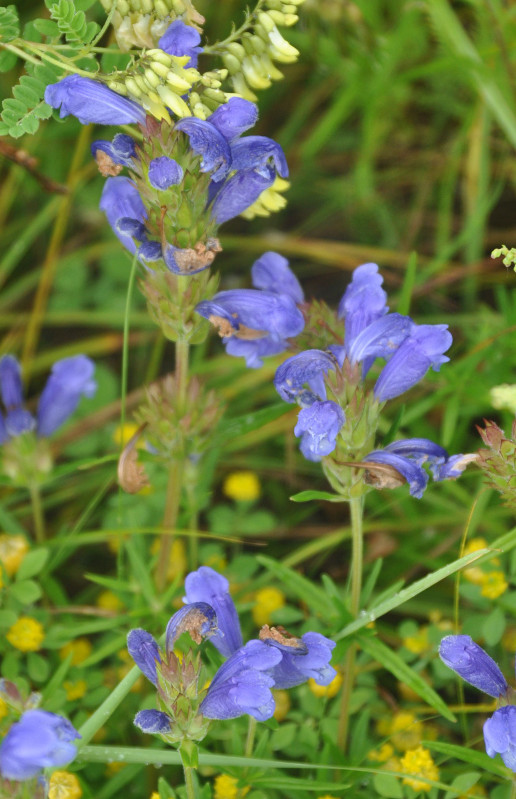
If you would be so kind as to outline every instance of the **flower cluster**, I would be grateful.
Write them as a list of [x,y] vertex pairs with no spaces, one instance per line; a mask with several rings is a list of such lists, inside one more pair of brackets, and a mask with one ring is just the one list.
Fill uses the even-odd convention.
[[511,691],[498,665],[488,654],[467,635],[451,635],[442,639],[439,652],[442,661],[467,682],[490,696],[496,698],[501,706],[485,721],[483,729],[487,754],[493,758],[498,752],[508,768],[516,773],[516,705],[511,703]]
[[[160,710],[145,710],[137,714],[135,722],[144,732],[159,733],[168,741],[178,741],[184,738],[202,739],[208,729],[204,719],[229,719],[248,714],[261,721],[274,716],[275,702],[271,688],[281,689],[290,688],[313,678],[319,685],[329,685],[337,673],[329,664],[334,643],[319,633],[309,632],[297,639],[264,624],[258,638],[244,644],[236,609],[228,590],[228,580],[209,567],[202,567],[186,577],[185,584],[187,604],[172,617],[167,627],[165,651],[161,651],[151,635],[140,629],[131,631],[128,638],[128,649],[136,664],[158,690]],[[186,630],[198,644],[206,636],[226,660],[216,673],[204,695],[198,690],[199,670],[192,668],[191,653],[184,654],[181,665],[173,649],[176,639]]]
[[25,711],[19,721],[13,724],[0,745],[0,774],[7,780],[23,781],[35,777],[43,768],[67,765],[76,756],[76,747],[72,742],[80,736],[71,723],[59,715],[39,709]]

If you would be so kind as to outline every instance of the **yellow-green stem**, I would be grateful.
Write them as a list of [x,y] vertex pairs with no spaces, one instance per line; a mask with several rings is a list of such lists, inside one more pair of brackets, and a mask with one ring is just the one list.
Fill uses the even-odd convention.
[[189,766],[183,766],[185,780],[186,794],[187,799],[195,799],[195,788],[193,780],[193,775],[194,769]]
[[245,749],[245,757],[249,758],[252,756],[257,725],[257,722],[255,718],[251,716],[249,716],[248,728]]
[[40,491],[38,484],[34,483],[29,486],[34,524],[34,528],[36,541],[40,544],[44,543],[46,537],[45,532],[45,523]]
[[[363,513],[363,497],[353,497],[350,501],[351,530],[352,538],[351,577],[351,597],[350,608],[353,616],[357,616],[360,609],[360,600],[362,584],[363,554],[363,531],[362,527]],[[344,666],[343,682],[337,741],[338,746],[343,752],[346,748],[348,735],[350,702],[354,679],[356,652],[356,644],[352,643],[347,651]]]

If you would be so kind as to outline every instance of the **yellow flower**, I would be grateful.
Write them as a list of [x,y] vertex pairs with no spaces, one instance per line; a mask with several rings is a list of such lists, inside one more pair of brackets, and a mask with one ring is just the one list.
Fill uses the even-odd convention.
[[290,709],[291,704],[289,692],[285,690],[279,689],[272,692],[275,700],[275,705],[274,718],[280,723],[287,715]]
[[403,779],[403,784],[409,785],[416,791],[430,791],[432,786],[425,781],[416,778],[427,778],[434,781],[439,780],[439,771],[433,760],[429,751],[420,745],[419,747],[407,751],[400,761],[400,771],[411,776]]
[[430,648],[430,644],[428,636],[428,627],[422,625],[414,635],[405,637],[402,642],[406,649],[407,649],[414,654],[421,654],[425,652]]
[[18,570],[29,548],[26,539],[21,535],[16,535],[0,534],[0,562],[1,566],[0,573],[2,570],[11,578]]
[[96,603],[97,606],[102,609],[114,612],[118,612],[124,608],[123,602],[113,592],[108,590],[103,590],[97,598]]
[[343,680],[342,675],[338,670],[337,673],[330,684],[326,686],[322,686],[316,683],[314,679],[310,678],[308,681],[309,690],[317,697],[333,698],[337,694],[340,689]]
[[109,776],[112,776],[116,774],[124,768],[128,764],[123,762],[116,761],[106,763],[105,773]]
[[[177,578],[181,579],[186,573],[188,564],[185,544],[183,538],[174,538],[172,542],[167,573],[167,578],[170,582]],[[151,549],[151,554],[158,554],[160,550],[161,538],[156,538],[153,543]]]
[[79,637],[63,646],[59,651],[59,655],[62,660],[66,659],[71,654],[72,656],[71,665],[78,665],[84,662],[90,655],[92,651],[92,645],[88,638],[83,637]]
[[[117,446],[125,446],[138,430],[139,426],[132,422],[127,422],[122,426],[118,425],[113,434],[113,440]],[[144,447],[144,443],[139,441],[136,446]]]
[[222,489],[224,494],[231,499],[242,502],[247,502],[256,500],[260,496],[261,490],[260,483],[256,474],[250,471],[240,471],[229,474],[224,481]]
[[214,799],[243,799],[250,789],[249,787],[238,788],[238,780],[228,775],[220,775],[215,778],[214,787]]
[[319,799],[338,799],[337,797],[329,795],[325,795],[323,796],[317,798]]
[[255,622],[259,627],[271,623],[271,614],[276,610],[284,606],[286,601],[285,596],[281,590],[271,586],[263,588],[257,591],[255,595],[255,604],[252,610],[252,615]]
[[516,649],[516,627],[509,627],[504,633],[501,640],[502,646],[507,650],[513,654]]
[[16,648],[23,652],[38,651],[40,648],[45,636],[44,630],[42,624],[34,618],[31,617],[21,616],[9,630],[6,636],[7,640]]
[[388,761],[394,754],[394,748],[390,743],[386,742],[382,744],[378,750],[371,750],[367,755],[368,759],[378,762],[384,763]]
[[507,590],[509,586],[502,571],[491,571],[484,573],[481,592],[481,595],[490,599],[495,599],[503,594]]
[[0,696],[0,720],[6,716],[8,715],[9,709],[7,704]]
[[86,694],[87,690],[87,682],[84,680],[79,680],[75,682],[69,681],[64,681],[63,686],[66,693],[66,697],[68,701],[73,701],[82,698]]
[[80,799],[83,792],[76,775],[65,771],[54,771],[50,778],[48,792],[48,799]]
[[403,751],[417,747],[421,740],[423,735],[423,725],[412,712],[400,711],[393,716],[387,723],[385,731],[380,734],[389,735],[392,743],[398,750]]

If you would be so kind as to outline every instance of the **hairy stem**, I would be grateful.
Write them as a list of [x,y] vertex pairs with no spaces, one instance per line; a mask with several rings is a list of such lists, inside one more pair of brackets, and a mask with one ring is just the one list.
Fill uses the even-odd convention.
[[45,530],[45,522],[43,509],[42,505],[40,489],[38,483],[32,483],[29,487],[34,525],[35,535],[36,541],[40,544],[44,543],[46,537]]
[[[362,583],[363,553],[363,497],[353,497],[350,501],[350,506],[352,541],[351,579],[351,611],[355,618],[359,614]],[[343,684],[341,702],[337,740],[337,744],[342,751],[346,750],[349,722],[349,708],[354,679],[356,652],[356,644],[352,643],[347,651],[344,666]]]

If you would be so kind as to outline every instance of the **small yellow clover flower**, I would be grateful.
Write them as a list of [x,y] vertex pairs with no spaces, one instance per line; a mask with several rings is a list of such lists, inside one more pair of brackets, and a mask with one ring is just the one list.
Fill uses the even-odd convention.
[[285,719],[291,707],[290,695],[288,691],[281,689],[272,690],[275,702],[274,718],[279,722]]
[[250,471],[237,471],[229,474],[224,481],[222,489],[224,494],[231,499],[240,502],[248,502],[255,501],[260,496],[261,490],[259,479],[255,473]]
[[8,631],[5,638],[17,649],[24,652],[38,651],[40,648],[45,636],[44,628],[41,623],[32,617],[22,616],[12,626]]
[[243,799],[250,789],[249,787],[238,788],[238,780],[228,775],[220,775],[215,778],[214,787],[214,799]]
[[285,605],[286,599],[282,591],[274,587],[270,586],[258,590],[255,595],[255,604],[252,610],[252,617],[258,627],[271,623],[271,617],[272,613]]
[[54,771],[51,776],[49,782],[48,795],[48,799],[81,799],[83,792],[76,775],[65,771]]
[[59,657],[64,661],[71,653],[71,665],[79,665],[85,661],[90,655],[92,651],[92,645],[88,638],[83,637],[79,637],[64,645],[59,651]]
[[435,781],[439,780],[439,771],[431,756],[429,750],[419,745],[417,748],[408,750],[400,760],[400,772],[410,775],[404,778],[402,783],[410,786],[416,791],[424,791],[429,792],[433,786],[424,780],[424,778]]
[[317,697],[324,698],[333,698],[339,691],[343,681],[342,674],[338,671],[331,682],[326,686],[322,686],[316,683],[314,679],[310,678],[308,681],[309,690]]
[[377,725],[378,732],[382,735],[390,737],[390,741],[398,750],[403,751],[416,748],[422,739],[423,735],[423,726],[413,713],[406,711],[400,711],[391,718],[380,720]]
[[0,574],[3,570],[7,576],[12,577],[18,570],[29,548],[27,541],[22,535],[16,535],[0,534]]
[[72,681],[63,681],[63,687],[66,693],[66,697],[68,701],[74,701],[80,699],[85,696],[87,692],[88,686],[86,680],[81,679],[74,682]]

